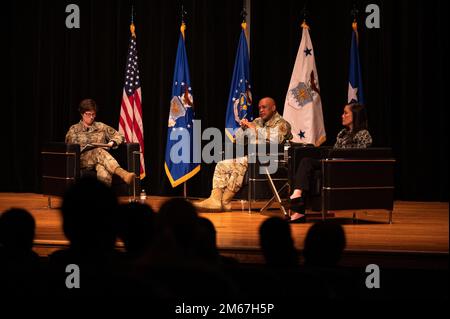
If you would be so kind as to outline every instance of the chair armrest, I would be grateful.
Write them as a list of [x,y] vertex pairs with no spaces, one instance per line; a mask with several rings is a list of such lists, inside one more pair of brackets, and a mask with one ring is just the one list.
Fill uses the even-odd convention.
[[64,192],[64,190],[80,176],[80,145],[60,142],[49,142],[42,146],[40,155],[43,193],[49,195],[57,195],[61,196]]
[[393,157],[391,148],[359,148],[341,149],[337,148],[335,149],[329,149],[325,154],[324,158],[333,158],[354,159],[392,159]]
[[78,144],[59,142],[50,142],[46,143],[42,146],[41,153],[45,152],[50,153],[48,152],[61,153],[77,153],[79,156],[80,150],[80,145]]
[[76,144],[59,142],[50,142],[45,144],[44,144],[41,150],[41,158],[42,176],[57,178],[78,178],[80,173],[80,145]]

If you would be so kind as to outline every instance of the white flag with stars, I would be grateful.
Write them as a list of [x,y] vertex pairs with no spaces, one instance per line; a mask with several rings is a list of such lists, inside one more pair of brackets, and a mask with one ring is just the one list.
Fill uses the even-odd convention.
[[315,55],[309,32],[309,28],[304,21],[302,25],[302,37],[291,78],[285,102],[283,117],[291,124],[293,137],[292,141],[297,143],[312,144],[318,146],[325,142],[326,138],[320,93],[319,81],[315,61]]

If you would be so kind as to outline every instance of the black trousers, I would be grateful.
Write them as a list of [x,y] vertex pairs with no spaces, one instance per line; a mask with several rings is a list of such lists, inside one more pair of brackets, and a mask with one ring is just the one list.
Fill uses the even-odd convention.
[[315,170],[321,169],[321,164],[320,160],[311,158],[305,157],[300,162],[296,170],[295,175],[291,189],[300,189],[307,192],[310,190],[311,178]]

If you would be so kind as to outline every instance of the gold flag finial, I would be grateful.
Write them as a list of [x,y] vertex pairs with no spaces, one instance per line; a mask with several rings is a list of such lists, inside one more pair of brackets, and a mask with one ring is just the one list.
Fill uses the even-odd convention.
[[185,37],[185,35],[186,25],[183,21],[180,28],[180,30],[183,36],[183,40]]
[[357,27],[357,23],[355,20],[352,24],[352,28],[354,31],[356,35],[356,40],[359,45],[359,36]]
[[302,28],[306,28],[309,29],[309,27],[307,23],[306,24],[306,20],[303,20],[302,24],[301,25]]
[[136,37],[135,32],[135,28],[134,23],[131,23],[130,28],[131,33],[133,37]]

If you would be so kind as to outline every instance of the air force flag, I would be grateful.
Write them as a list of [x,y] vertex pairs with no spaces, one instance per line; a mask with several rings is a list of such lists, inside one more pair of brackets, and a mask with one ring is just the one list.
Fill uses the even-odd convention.
[[253,121],[252,99],[250,79],[250,73],[248,49],[247,41],[245,35],[246,24],[243,23],[237,51],[229,95],[227,107],[225,128],[227,137],[232,141],[234,140],[235,131],[240,127],[239,122],[245,118],[249,121]]
[[192,89],[190,85],[190,80],[189,69],[185,45],[184,33],[186,26],[182,23],[179,39],[174,72],[172,92],[172,98],[170,104],[170,111],[168,123],[168,132],[165,157],[165,170],[172,186],[175,187],[186,181],[200,171],[200,164],[193,162],[193,121],[194,115]]

